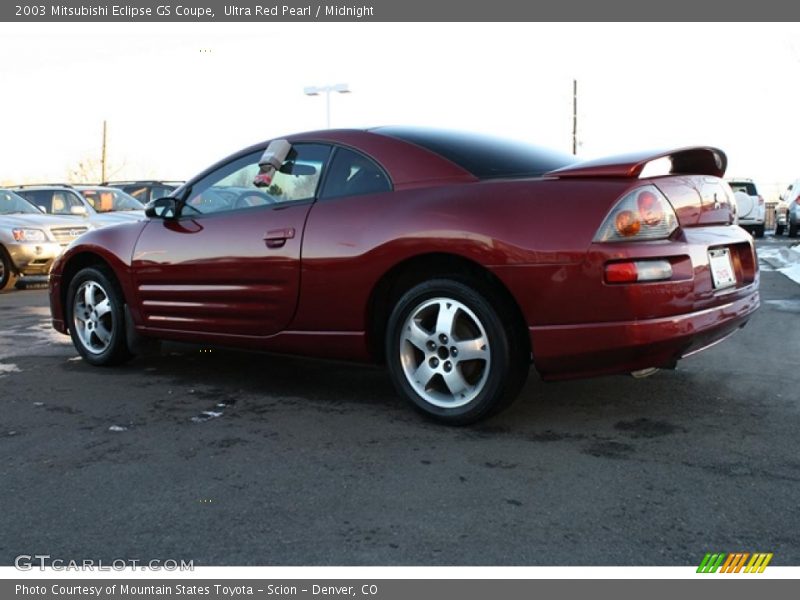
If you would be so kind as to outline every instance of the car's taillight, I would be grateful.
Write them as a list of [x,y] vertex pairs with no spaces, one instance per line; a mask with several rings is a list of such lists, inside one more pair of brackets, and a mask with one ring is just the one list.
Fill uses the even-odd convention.
[[594,237],[594,242],[609,242],[643,240],[666,239],[677,227],[677,219],[674,210],[662,193],[654,185],[647,185],[633,190],[621,198],[606,218]]
[[763,197],[759,194],[758,196],[759,206],[764,205],[764,201]]
[[605,266],[605,279],[607,283],[629,283],[651,281],[661,281],[670,279],[673,273],[671,263],[667,260],[658,260],[628,261],[610,263]]
[[796,198],[794,202],[799,205],[800,205],[800,196],[797,197],[799,198]]

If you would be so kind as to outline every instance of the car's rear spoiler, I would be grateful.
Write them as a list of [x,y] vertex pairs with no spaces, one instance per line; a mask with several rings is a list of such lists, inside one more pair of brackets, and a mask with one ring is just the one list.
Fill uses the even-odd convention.
[[546,176],[562,178],[609,177],[638,178],[647,164],[655,160],[667,158],[671,161],[670,174],[683,174],[723,176],[727,166],[727,157],[722,150],[712,147],[701,147],[697,146],[665,151],[648,151],[580,162],[548,172]]

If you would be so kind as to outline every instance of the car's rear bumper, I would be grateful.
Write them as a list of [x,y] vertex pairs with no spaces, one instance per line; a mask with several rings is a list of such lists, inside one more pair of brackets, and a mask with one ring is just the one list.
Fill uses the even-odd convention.
[[704,349],[724,339],[746,324],[750,316],[761,305],[756,284],[743,297],[740,290],[733,301],[692,313],[652,319],[618,322],[529,327],[535,365],[544,379],[556,379],[629,372],[647,368],[672,366],[679,359]]

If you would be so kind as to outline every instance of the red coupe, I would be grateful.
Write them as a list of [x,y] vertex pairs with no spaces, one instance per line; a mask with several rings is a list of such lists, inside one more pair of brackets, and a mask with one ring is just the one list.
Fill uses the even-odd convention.
[[[167,339],[341,359],[386,362],[397,392],[433,418],[458,425],[479,420],[508,405],[520,391],[532,363],[545,380],[625,372],[646,373],[719,342],[744,325],[759,305],[759,276],[752,238],[736,225],[732,191],[722,179],[727,157],[715,147],[695,147],[575,163],[574,157],[487,136],[412,128],[383,127],[369,130],[332,130],[301,134],[253,146],[223,160],[147,208],[147,220],[89,232],[73,243],[52,268],[50,298],[54,328],[70,335],[80,355],[92,365],[113,365],[132,357],[147,339]],[[642,176],[643,168],[662,164],[664,175]]]

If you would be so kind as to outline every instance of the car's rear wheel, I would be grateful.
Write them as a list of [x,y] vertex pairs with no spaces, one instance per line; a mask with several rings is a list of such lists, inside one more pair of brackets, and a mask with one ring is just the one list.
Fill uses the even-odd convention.
[[529,367],[529,353],[511,322],[505,323],[494,307],[503,305],[497,298],[489,299],[468,284],[449,279],[436,279],[419,284],[404,294],[395,305],[388,324],[386,356],[392,380],[399,393],[430,417],[451,424],[469,424],[499,411],[513,401],[525,380]]
[[17,278],[11,259],[6,250],[0,245],[0,291],[13,288]]
[[764,236],[765,231],[765,227],[762,223],[762,225],[758,225],[754,227],[754,237],[759,238],[763,238]]
[[127,347],[125,333],[124,300],[118,285],[111,274],[103,267],[88,267],[77,273],[70,283],[67,295],[67,316],[70,335],[77,350],[86,361],[97,366],[107,366],[119,364],[129,359],[131,355]]
[[788,232],[788,237],[793,238],[797,236],[798,229],[798,225],[790,222],[788,224],[787,222]]
[[778,236],[782,235],[784,231],[785,225],[777,222],[777,216],[776,218],[775,235]]

